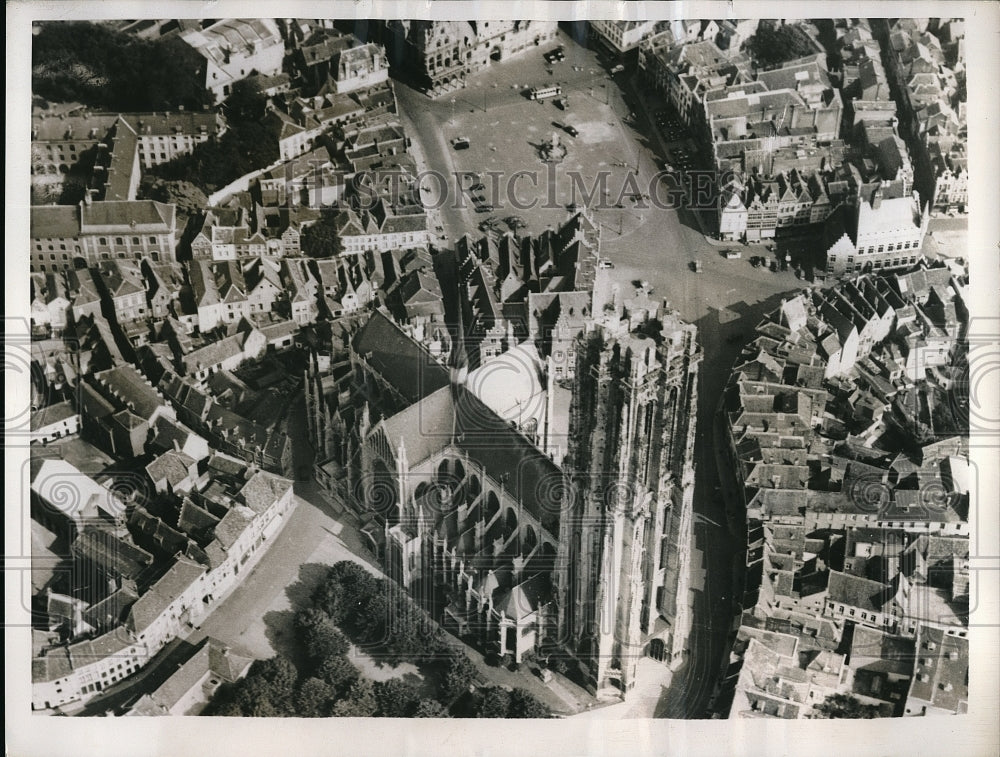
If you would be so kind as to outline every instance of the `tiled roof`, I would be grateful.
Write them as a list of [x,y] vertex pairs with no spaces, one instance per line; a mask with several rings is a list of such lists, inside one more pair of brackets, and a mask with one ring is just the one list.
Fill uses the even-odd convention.
[[72,544],[71,551],[77,558],[89,561],[108,573],[130,579],[135,579],[153,563],[153,555],[132,543],[119,538],[109,531],[89,527],[83,531]]
[[32,239],[61,238],[76,238],[80,232],[79,208],[74,206],[58,205],[47,205],[45,206],[33,206],[30,211],[30,235]]
[[230,509],[222,519],[215,527],[215,538],[222,547],[227,550],[233,545],[250,525],[253,516],[251,510],[237,506]]
[[81,232],[93,234],[103,231],[110,233],[126,233],[130,231],[165,233],[175,230],[175,222],[176,206],[149,200],[136,200],[131,202],[120,201],[84,203],[81,207]]
[[186,557],[179,556],[163,577],[158,580],[132,607],[129,616],[129,628],[137,634],[145,630],[185,591],[205,572],[205,567]]
[[186,374],[192,374],[204,369],[208,369],[221,364],[227,360],[243,353],[243,335],[235,335],[220,339],[182,356],[181,360]]
[[69,401],[64,401],[39,409],[31,414],[30,424],[31,430],[40,430],[52,424],[58,423],[77,415],[77,412]]
[[907,706],[916,705],[912,700],[929,703],[935,707],[956,713],[965,712],[967,705],[970,656],[968,639],[947,634],[940,629],[921,624],[917,638],[917,663],[911,683]]
[[353,350],[362,357],[391,385],[405,398],[411,402],[428,395],[449,384],[448,373],[421,345],[410,338],[381,311],[376,311],[358,332],[353,341]]
[[134,586],[131,582],[126,582],[126,584],[103,600],[86,609],[83,614],[83,620],[95,628],[104,628],[118,625],[124,621],[128,612],[139,596],[136,592]]
[[291,488],[292,484],[290,480],[261,471],[256,473],[244,486],[239,493],[239,498],[257,514],[261,514],[269,508]]
[[157,410],[167,405],[166,401],[162,398],[156,390],[136,368],[129,364],[124,364],[95,374],[95,379],[123,404],[128,406],[133,412],[145,419],[150,419]]
[[828,590],[828,599],[833,602],[841,603],[864,610],[882,612],[885,601],[891,590],[889,586],[880,582],[831,570],[829,575]]
[[185,453],[169,450],[156,458],[146,466],[146,471],[154,482],[166,480],[171,486],[175,486],[189,476],[188,468],[196,462]]

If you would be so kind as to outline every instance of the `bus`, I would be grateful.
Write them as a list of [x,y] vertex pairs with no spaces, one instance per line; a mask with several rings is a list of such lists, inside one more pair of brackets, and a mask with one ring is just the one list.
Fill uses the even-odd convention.
[[535,100],[541,100],[561,96],[562,90],[560,86],[549,86],[547,87],[535,87],[530,92],[530,99]]

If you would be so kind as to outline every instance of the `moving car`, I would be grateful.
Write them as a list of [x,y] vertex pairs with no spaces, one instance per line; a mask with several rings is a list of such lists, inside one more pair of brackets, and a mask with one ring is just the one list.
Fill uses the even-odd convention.
[[564,125],[564,131],[571,136],[576,137],[580,134],[577,129],[571,125]]
[[703,265],[701,261],[692,261],[691,266],[692,270],[696,273],[703,273]]

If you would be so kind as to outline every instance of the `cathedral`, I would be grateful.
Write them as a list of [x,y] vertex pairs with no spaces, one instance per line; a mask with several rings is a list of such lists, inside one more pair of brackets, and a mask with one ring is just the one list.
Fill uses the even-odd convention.
[[[317,481],[364,518],[385,570],[451,632],[489,654],[520,663],[527,654],[567,654],[580,664],[590,691],[624,697],[634,686],[637,660],[646,654],[673,666],[682,661],[690,623],[688,598],[694,470],[692,460],[700,351],[694,327],[643,291],[624,292],[599,268],[592,288],[591,314],[573,338],[574,370],[556,373],[550,354],[543,359],[530,338],[469,371],[464,350],[453,350],[450,365],[444,364],[380,309],[353,333],[344,335],[342,355],[321,365],[315,359],[306,374],[306,400],[311,438],[315,439]],[[505,413],[499,403],[520,392],[516,412]]]

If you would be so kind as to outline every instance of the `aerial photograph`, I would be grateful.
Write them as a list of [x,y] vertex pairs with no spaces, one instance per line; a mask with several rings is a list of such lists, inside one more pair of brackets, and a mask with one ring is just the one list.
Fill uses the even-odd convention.
[[968,714],[971,664],[970,531],[977,407],[971,392],[966,18],[877,18],[544,21],[245,18],[34,21],[30,38],[30,281],[7,281],[30,301],[30,438],[23,507],[30,524],[30,719],[37,730],[45,717],[439,718],[793,720],[900,718]]

